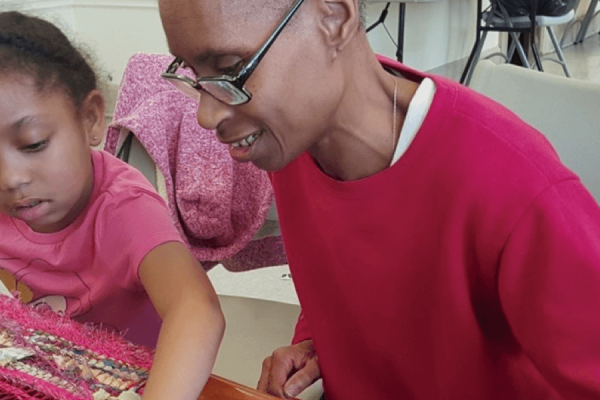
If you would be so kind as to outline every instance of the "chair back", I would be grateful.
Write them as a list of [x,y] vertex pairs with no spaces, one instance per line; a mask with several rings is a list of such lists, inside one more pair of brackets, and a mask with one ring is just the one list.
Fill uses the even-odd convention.
[[509,64],[498,65],[488,60],[484,60],[477,64],[470,87],[506,106],[545,135],[556,149],[563,163],[580,176],[583,183],[600,204],[600,83],[562,77],[523,68]]

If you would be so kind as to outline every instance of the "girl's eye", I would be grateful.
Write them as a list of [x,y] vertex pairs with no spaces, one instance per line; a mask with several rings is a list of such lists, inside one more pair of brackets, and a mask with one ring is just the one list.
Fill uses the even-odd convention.
[[22,147],[22,150],[28,152],[37,152],[42,150],[46,148],[49,142],[49,140],[44,140],[39,142],[38,142],[28,145]]

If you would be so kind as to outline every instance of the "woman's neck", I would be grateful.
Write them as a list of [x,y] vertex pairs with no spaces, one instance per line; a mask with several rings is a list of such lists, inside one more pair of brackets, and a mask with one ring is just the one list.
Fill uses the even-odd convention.
[[[330,125],[323,137],[309,152],[324,172],[336,180],[356,180],[376,174],[390,165],[409,104],[418,86],[415,82],[393,75],[383,69],[377,60],[373,57],[374,63],[371,59],[362,70],[350,73],[339,105]],[[394,102],[397,110],[394,116]]]

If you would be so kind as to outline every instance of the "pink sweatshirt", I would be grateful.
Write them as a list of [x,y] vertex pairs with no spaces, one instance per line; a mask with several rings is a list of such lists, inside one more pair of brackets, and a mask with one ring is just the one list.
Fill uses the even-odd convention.
[[[545,137],[500,105],[460,85],[440,77],[432,76],[437,89],[430,111],[410,147],[395,165],[377,174],[357,181],[335,181],[324,174],[306,153],[272,177],[284,243],[303,313],[294,342],[313,338],[328,400],[368,399],[475,400],[600,399],[600,208],[576,176],[563,165]],[[425,76],[388,60],[381,61],[417,82]]]

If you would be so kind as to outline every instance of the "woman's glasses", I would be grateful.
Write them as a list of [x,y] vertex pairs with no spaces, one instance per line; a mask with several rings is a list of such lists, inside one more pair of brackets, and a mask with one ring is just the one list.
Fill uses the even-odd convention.
[[226,104],[234,106],[244,104],[251,100],[251,94],[244,86],[249,77],[254,71],[268,50],[296,12],[304,0],[295,0],[293,5],[267,40],[235,77],[224,75],[208,77],[201,77],[195,80],[185,75],[177,74],[176,72],[183,62],[181,59],[177,58],[171,63],[166,71],[160,75],[166,80],[170,82],[178,89],[185,94],[193,99],[198,100],[201,92],[204,91],[220,101]]

